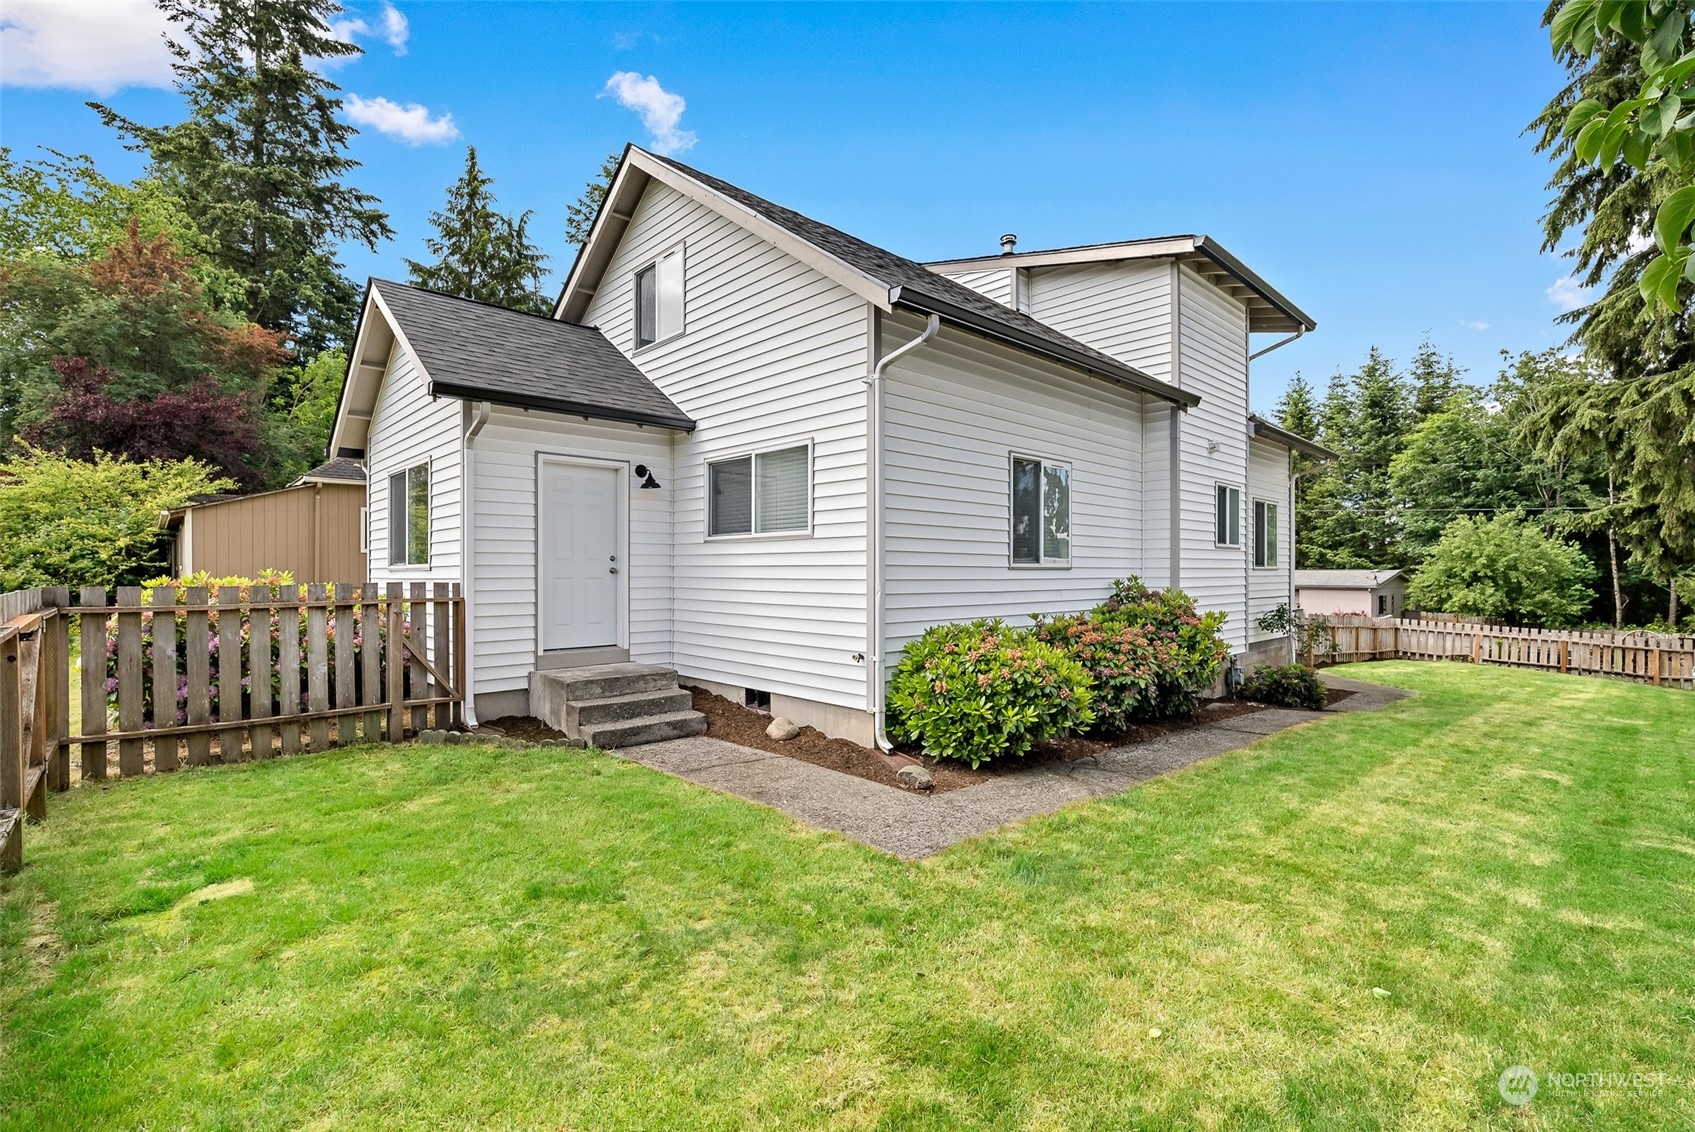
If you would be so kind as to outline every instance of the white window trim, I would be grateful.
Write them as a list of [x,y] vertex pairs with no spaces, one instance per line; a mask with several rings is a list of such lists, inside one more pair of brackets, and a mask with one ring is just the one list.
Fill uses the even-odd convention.
[[[704,542],[737,542],[805,539],[813,537],[815,518],[815,450],[813,437],[791,441],[705,457],[702,466]],[[758,455],[806,447],[807,524],[803,529],[766,532],[751,531],[747,533],[711,535],[711,465],[743,459],[752,460],[752,473],[750,477],[750,522],[757,522],[757,459]]]
[[1066,559],[1048,559],[1045,550],[1045,514],[1043,528],[1038,534],[1038,562],[1020,562],[1015,560],[1013,541],[1013,511],[1012,482],[1014,471],[1014,462],[1019,460],[1036,463],[1042,468],[1042,479],[1048,466],[1066,468],[1071,484],[1075,484],[1074,467],[1071,461],[1065,460],[1049,459],[1024,452],[1013,451],[1008,454],[1006,469],[1006,482],[1008,486],[1007,537],[1007,557],[1009,568],[1016,570],[1072,570],[1075,554],[1075,531],[1073,526],[1071,537],[1072,552]]
[[[1256,542],[1261,525],[1258,518],[1258,508],[1262,506],[1274,510],[1277,514],[1270,527],[1274,543],[1274,548],[1278,553],[1271,561],[1263,565],[1253,561],[1253,568],[1259,570],[1280,570],[1280,557],[1282,539],[1280,538],[1281,504],[1275,500],[1255,498],[1251,500],[1253,520],[1253,531]],[[1249,545],[1250,557],[1257,557],[1257,547]]]
[[[397,474],[409,474],[412,469],[422,467],[426,468],[428,489],[427,520],[425,562],[389,562],[384,566],[388,571],[406,573],[424,573],[429,571],[433,566],[435,476],[433,466],[433,456],[426,459],[405,464],[386,473],[383,479],[388,491],[392,494],[392,477]],[[385,557],[391,557],[393,552],[394,531],[390,529],[386,531]],[[392,499],[385,499],[384,512],[392,519]]]
[[[1215,548],[1238,550],[1245,549],[1241,535],[1244,524],[1243,503],[1244,494],[1240,486],[1216,480],[1213,495],[1215,507],[1213,527],[1214,525]],[[1218,525],[1217,495],[1220,488],[1236,492],[1236,525],[1237,541],[1233,543],[1217,541]]]
[[[632,269],[630,273],[632,312],[632,354],[639,354],[680,338],[687,332],[688,320],[686,241],[681,241],[658,252]],[[655,269],[657,286],[657,266],[659,262],[675,252],[679,257],[683,288],[682,310],[678,328],[671,333],[644,344],[637,341],[640,329],[639,295],[638,280],[640,275],[650,268]],[[656,320],[658,316],[658,297],[656,292]]]

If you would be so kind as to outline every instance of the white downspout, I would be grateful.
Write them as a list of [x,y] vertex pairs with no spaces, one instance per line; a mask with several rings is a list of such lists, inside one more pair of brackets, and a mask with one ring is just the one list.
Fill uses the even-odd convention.
[[893,363],[935,337],[939,330],[939,316],[931,314],[923,331],[914,339],[896,348],[879,360],[865,381],[868,389],[867,418],[867,483],[866,504],[868,511],[867,540],[868,566],[871,578],[867,641],[867,701],[873,714],[876,746],[881,750],[891,750],[893,745],[886,733],[884,719],[884,695],[885,585],[883,489],[884,475],[883,382],[885,370]]
[[489,420],[492,408],[490,402],[482,401],[470,405],[470,419],[465,429],[462,450],[463,466],[461,472],[461,566],[464,610],[466,671],[459,676],[465,685],[463,692],[463,715],[466,726],[477,727],[474,702],[475,642],[474,598],[475,488],[473,443]]

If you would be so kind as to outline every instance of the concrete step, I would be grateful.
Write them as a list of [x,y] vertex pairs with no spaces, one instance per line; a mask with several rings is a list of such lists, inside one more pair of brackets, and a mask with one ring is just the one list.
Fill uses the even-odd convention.
[[675,670],[663,666],[628,663],[620,663],[563,669],[543,670],[538,673],[541,678],[557,687],[565,699],[572,701],[599,699],[646,692],[675,690],[677,677]]
[[690,710],[666,712],[661,714],[585,726],[580,737],[591,746],[602,749],[629,747],[704,734],[707,725],[705,716],[701,713]]
[[581,738],[580,729],[586,726],[617,722],[689,710],[692,703],[692,694],[674,686],[667,690],[637,693],[599,698],[566,701],[564,732],[574,738]]

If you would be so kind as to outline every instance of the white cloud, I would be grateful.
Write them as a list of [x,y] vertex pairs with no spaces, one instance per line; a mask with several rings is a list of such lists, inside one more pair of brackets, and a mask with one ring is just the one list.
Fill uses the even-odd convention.
[[331,21],[330,32],[336,38],[349,43],[356,43],[367,37],[376,37],[387,43],[396,55],[405,55],[409,36],[409,23],[405,15],[391,4],[385,2],[380,16],[374,24],[361,16],[357,16]]
[[410,145],[443,144],[460,136],[451,114],[445,113],[433,119],[424,105],[413,103],[403,106],[383,97],[367,99],[357,94],[349,94],[345,101],[348,119],[357,125],[369,127],[387,136]]
[[1633,233],[1627,240],[1626,249],[1627,253],[1633,255],[1649,249],[1656,245],[1652,235],[1643,233]]
[[1489,322],[1473,320],[1461,320],[1459,325],[1480,332],[1489,329],[1490,325]]
[[87,90],[106,97],[124,86],[168,87],[172,81],[171,58],[163,37],[170,24],[150,0],[110,0],[100,3],[46,2],[39,0],[7,0],[0,8],[0,85],[27,87],[57,87]]
[[1580,285],[1574,278],[1568,276],[1557,280],[1544,291],[1548,301],[1559,307],[1562,312],[1568,312],[1581,308],[1590,302],[1590,290]]
[[663,155],[681,153],[693,147],[698,139],[694,132],[678,129],[686,104],[682,96],[664,90],[654,76],[643,76],[633,71],[619,71],[610,77],[599,97],[612,96],[622,106],[639,114],[645,127],[651,136],[653,149]]

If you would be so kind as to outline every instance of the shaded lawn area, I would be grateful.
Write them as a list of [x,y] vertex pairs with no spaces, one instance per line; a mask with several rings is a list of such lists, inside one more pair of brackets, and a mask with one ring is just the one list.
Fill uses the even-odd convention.
[[[1332,717],[1132,790],[970,841],[924,862],[902,863],[768,811],[594,752],[453,747],[363,748],[74,790],[31,835],[28,868],[0,896],[0,1113],[28,1128],[486,1126],[597,1128],[1654,1128],[1690,1125],[1695,1108],[1695,695],[1604,680],[1400,661],[1341,669],[1419,693],[1376,714]],[[1665,1073],[1663,1084],[1635,1090],[1559,1088],[1548,1073]],[[1540,1071],[1543,1088],[1526,1109],[1502,1103],[1496,1079],[1515,1062]]]

